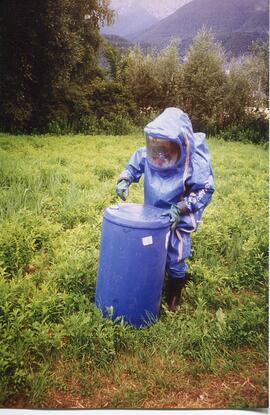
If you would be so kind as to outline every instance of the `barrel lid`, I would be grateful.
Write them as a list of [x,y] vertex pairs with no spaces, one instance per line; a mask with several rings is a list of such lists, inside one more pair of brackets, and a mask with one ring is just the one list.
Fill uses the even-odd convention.
[[169,227],[169,216],[161,217],[161,214],[164,213],[164,210],[148,205],[137,204],[127,203],[122,203],[118,204],[112,205],[104,210],[104,217],[108,220],[119,225],[135,228],[156,229]]

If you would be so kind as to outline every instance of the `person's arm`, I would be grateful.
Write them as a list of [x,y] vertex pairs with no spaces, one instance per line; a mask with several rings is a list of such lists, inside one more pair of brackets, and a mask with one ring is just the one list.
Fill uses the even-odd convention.
[[127,180],[130,184],[134,182],[138,182],[144,171],[146,152],[145,147],[142,147],[135,151],[131,157],[125,168],[121,173],[118,178],[117,184],[118,183],[123,180]]
[[185,183],[186,188],[185,191],[185,195],[177,204],[172,204],[170,210],[161,216],[170,216],[171,228],[173,230],[175,229],[180,221],[182,215],[187,215],[207,206],[211,199],[214,191],[214,185],[213,174],[210,162],[208,159],[198,154],[194,154],[190,168],[191,173]]
[[116,192],[121,199],[125,201],[129,193],[129,187],[132,182],[138,182],[140,178],[144,171],[145,159],[145,148],[140,148],[133,154],[124,169],[119,176],[117,181]]
[[179,207],[183,209],[185,208],[188,209],[188,212],[193,213],[202,208],[204,208],[210,203],[214,189],[214,182],[213,173],[210,161],[204,157],[198,154],[194,154],[191,165],[191,175],[187,178],[186,183],[186,190],[185,195],[183,201],[179,202]]

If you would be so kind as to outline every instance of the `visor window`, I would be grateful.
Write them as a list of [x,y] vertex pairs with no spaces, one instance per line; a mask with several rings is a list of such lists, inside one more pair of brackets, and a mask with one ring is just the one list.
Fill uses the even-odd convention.
[[166,168],[173,167],[178,161],[180,157],[180,148],[178,144],[172,141],[163,139],[154,138],[150,136],[146,136],[146,141],[147,157],[150,163],[157,167],[162,168]]

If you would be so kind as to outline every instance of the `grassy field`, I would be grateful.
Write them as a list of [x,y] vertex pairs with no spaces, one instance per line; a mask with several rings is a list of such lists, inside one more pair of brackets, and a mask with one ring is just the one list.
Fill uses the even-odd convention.
[[[132,152],[144,143],[140,135],[122,136],[62,136],[10,136],[1,134],[0,139],[0,400],[1,407],[78,408],[251,408],[268,406],[268,288],[268,151],[262,147],[248,144],[227,142],[213,138],[209,138],[216,188],[213,200],[205,212],[201,226],[193,237],[192,256],[189,261],[192,278],[184,291],[183,304],[175,314],[170,313],[163,298],[160,320],[151,327],[139,330],[103,319],[93,303],[99,252],[102,210],[116,201],[115,190],[116,179]],[[143,203],[143,182],[131,186],[129,202]]]

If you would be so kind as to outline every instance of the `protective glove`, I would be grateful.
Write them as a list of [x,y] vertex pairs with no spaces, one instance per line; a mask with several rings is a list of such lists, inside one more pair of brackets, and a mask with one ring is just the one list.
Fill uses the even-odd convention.
[[124,179],[117,184],[116,191],[117,195],[124,201],[125,201],[129,193],[129,190],[128,190],[130,182]]
[[[185,204],[182,206],[180,206],[176,204],[172,204],[170,210],[169,210],[161,215],[162,217],[169,216],[170,216],[171,230],[174,231],[180,221],[181,215],[187,213],[187,208],[185,205]],[[183,204],[184,202],[179,202]]]

